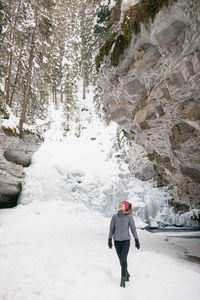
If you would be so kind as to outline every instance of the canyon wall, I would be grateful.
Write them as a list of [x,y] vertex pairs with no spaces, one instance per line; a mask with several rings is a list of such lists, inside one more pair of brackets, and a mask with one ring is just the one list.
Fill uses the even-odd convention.
[[132,33],[131,42],[120,57],[117,66],[112,65],[110,57],[111,49],[108,55],[104,57],[98,69],[100,86],[103,90],[104,100],[104,109],[109,117],[120,125],[128,139],[133,142],[130,159],[131,166],[131,154],[134,158],[134,144],[139,145],[147,157],[152,168],[152,176],[156,177],[158,185],[166,185],[172,190],[173,196],[172,205],[178,210],[186,211],[191,208],[200,208],[200,0],[180,0],[171,2],[168,7],[163,7],[156,15],[154,21],[145,25],[141,24],[141,30],[139,34]]

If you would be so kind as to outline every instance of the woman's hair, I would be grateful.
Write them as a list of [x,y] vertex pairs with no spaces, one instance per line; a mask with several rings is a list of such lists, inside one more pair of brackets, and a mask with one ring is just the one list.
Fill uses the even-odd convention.
[[133,208],[132,203],[129,203],[129,206],[130,214],[133,215]]

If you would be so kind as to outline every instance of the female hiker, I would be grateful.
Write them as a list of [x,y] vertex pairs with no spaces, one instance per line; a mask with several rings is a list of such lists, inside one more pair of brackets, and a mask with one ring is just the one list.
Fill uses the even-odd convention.
[[117,254],[118,255],[121,267],[121,281],[120,285],[121,287],[125,287],[125,281],[129,281],[130,274],[128,273],[127,266],[127,257],[130,245],[130,239],[129,226],[135,240],[135,246],[138,250],[140,247],[140,245],[133,216],[132,217],[133,211],[132,204],[126,201],[122,201],[121,203],[120,201],[118,213],[114,214],[112,217],[110,225],[109,237],[108,241],[108,245],[111,250],[112,246],[112,238],[114,234],[114,243]]

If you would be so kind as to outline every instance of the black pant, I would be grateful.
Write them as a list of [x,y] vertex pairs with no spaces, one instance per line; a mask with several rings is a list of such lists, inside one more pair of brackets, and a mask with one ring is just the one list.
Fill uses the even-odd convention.
[[126,276],[127,274],[127,257],[129,250],[130,244],[130,240],[126,240],[122,241],[114,241],[115,248],[120,261],[121,269],[121,276]]

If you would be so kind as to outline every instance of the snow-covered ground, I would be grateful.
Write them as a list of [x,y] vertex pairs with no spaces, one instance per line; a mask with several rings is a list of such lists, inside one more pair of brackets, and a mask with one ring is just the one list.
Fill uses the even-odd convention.
[[[63,138],[63,129],[64,113],[61,105],[57,111],[52,106],[49,112],[52,125],[45,137],[45,141],[33,158],[32,164],[27,170],[19,205],[12,209],[6,209],[0,210],[0,300],[88,300],[92,299],[139,300],[158,300],[162,299],[185,300],[198,297],[200,292],[200,272],[199,265],[184,259],[186,253],[192,256],[199,256],[199,240],[194,237],[190,239],[170,237],[171,233],[165,234],[154,234],[138,229],[141,246],[140,250],[135,249],[133,237],[128,258],[128,263],[131,279],[125,290],[120,287],[120,267],[114,247],[110,250],[107,245],[110,217],[116,211],[118,202],[125,198],[133,202],[134,207],[143,205],[154,198],[156,206],[159,198],[163,201],[168,196],[165,191],[153,188],[150,182],[145,183],[135,179],[130,180],[126,164],[119,164],[112,157],[108,158],[113,142],[114,123],[107,127],[103,126],[98,119],[91,119],[94,114],[92,105],[88,107],[92,116],[89,120],[87,110],[81,120],[81,137],[77,138],[72,133]],[[137,227],[142,227],[145,223],[137,216],[136,221]]]
[[178,258],[175,253],[181,253],[181,248],[175,246],[164,240],[165,237],[138,230],[142,248],[138,251],[135,247],[132,239],[131,247],[128,258],[129,270],[131,274],[131,279],[125,290],[119,287],[120,279],[120,268],[115,250],[107,248],[107,239],[109,223],[109,219],[88,211],[84,208],[70,203],[54,201],[35,206],[21,206],[1,212],[0,225],[0,249],[1,253],[0,260],[1,275],[0,280],[0,300],[33,300],[37,299],[46,300],[106,299],[125,300],[133,299],[138,300],[154,300],[167,299],[179,300],[198,299],[200,288],[199,284],[200,278],[199,265]]

